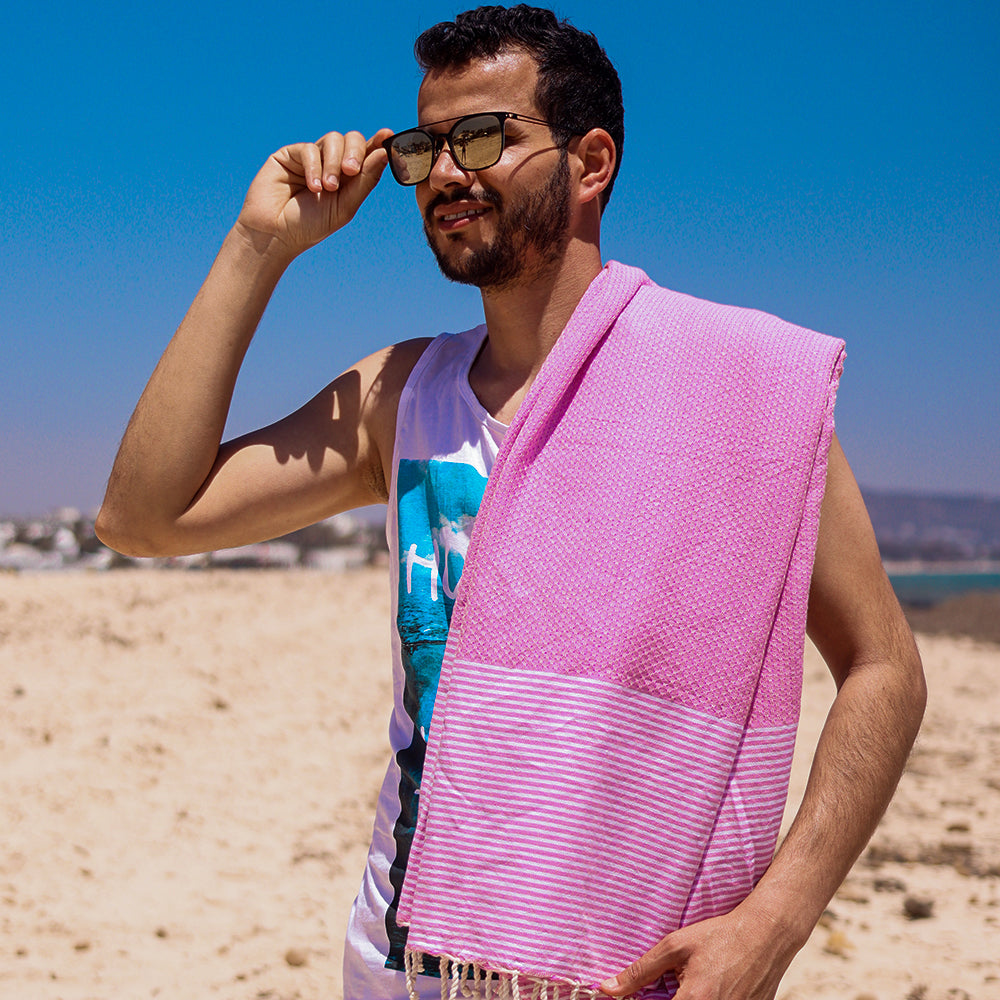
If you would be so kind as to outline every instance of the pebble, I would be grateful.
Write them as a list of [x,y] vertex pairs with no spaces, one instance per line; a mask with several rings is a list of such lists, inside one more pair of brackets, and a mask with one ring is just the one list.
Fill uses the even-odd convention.
[[286,962],[289,966],[296,967],[306,966],[308,960],[308,956],[305,949],[292,947],[287,950],[284,957]]
[[847,957],[853,945],[847,937],[842,931],[835,930],[830,934],[824,947],[824,951],[830,954],[842,957]]
[[864,904],[868,904],[870,901],[868,897],[862,893],[847,889],[843,889],[838,891],[836,895],[838,900],[840,900],[851,903]]
[[873,887],[876,892],[906,892],[906,884],[900,879],[892,877],[878,878],[874,880]]
[[905,915],[911,920],[931,918],[933,912],[934,902],[931,898],[920,898],[912,896],[908,896],[904,901],[903,907]]

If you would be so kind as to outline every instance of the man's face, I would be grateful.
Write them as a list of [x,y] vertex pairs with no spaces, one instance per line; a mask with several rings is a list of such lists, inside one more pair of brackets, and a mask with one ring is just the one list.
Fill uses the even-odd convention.
[[[507,120],[505,149],[497,165],[474,173],[458,167],[447,148],[439,156],[428,179],[414,188],[424,220],[425,235],[443,273],[451,280],[483,287],[499,288],[534,279],[561,258],[569,239],[570,181],[567,153],[555,146],[547,126]],[[419,122],[445,122],[432,131],[448,132],[453,118],[478,112],[507,111],[541,118],[534,99],[538,69],[532,56],[517,50],[491,60],[478,60],[460,68],[426,75],[418,96]]]

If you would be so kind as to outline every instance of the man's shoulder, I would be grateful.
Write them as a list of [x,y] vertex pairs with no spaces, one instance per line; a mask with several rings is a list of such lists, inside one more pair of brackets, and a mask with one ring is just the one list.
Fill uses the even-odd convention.
[[[469,366],[485,335],[485,328],[480,326],[457,334],[443,333],[435,337],[421,337],[388,345],[358,362],[353,369],[357,374],[358,405],[362,424],[376,444],[380,455],[387,458],[380,464],[388,470],[388,459],[392,454],[398,416],[404,395],[432,369],[456,372]],[[352,401],[344,399],[349,406]]]
[[359,373],[359,388],[364,409],[381,409],[388,403],[394,405],[415,368],[435,338],[422,337],[387,345],[358,362],[353,369]]
[[394,424],[396,409],[404,389],[430,366],[468,367],[481,346],[485,335],[485,326],[479,326],[457,333],[442,333],[434,337],[421,337],[388,345],[358,362],[354,367],[359,376],[362,407],[377,419],[385,415]]

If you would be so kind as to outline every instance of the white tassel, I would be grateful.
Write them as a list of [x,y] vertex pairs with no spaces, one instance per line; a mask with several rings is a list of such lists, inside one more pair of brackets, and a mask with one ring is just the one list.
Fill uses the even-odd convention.
[[409,1000],[420,1000],[417,993],[416,978],[418,971],[418,961],[422,968],[422,954],[407,949],[404,953],[404,965],[407,991]]
[[477,962],[473,962],[469,967],[471,970],[471,985],[468,979],[463,983],[463,997],[468,997],[477,998],[481,995],[479,988],[479,974],[480,968]]
[[449,962],[446,956],[442,956],[439,960],[440,982],[441,980],[440,994],[441,1000],[448,1000],[446,992],[448,983],[449,967]]
[[[565,987],[568,992],[568,1000],[608,1000],[599,990],[579,983],[561,982],[541,976],[525,975],[512,971],[493,971],[476,961],[464,963],[453,957],[441,954],[439,962],[441,1000],[538,1000],[562,1000]],[[407,948],[404,952],[404,971],[408,1000],[419,1000],[418,977],[424,970],[426,956],[422,951]],[[522,984],[526,990],[522,998]]]

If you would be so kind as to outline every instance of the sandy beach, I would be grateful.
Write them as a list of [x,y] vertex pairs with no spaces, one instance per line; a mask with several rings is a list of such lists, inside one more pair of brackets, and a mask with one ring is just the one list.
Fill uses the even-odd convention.
[[[386,730],[390,700],[387,585],[384,572],[136,572],[0,574],[0,1000],[140,1000],[151,997],[240,1000],[337,1000],[341,995],[342,935],[365,857],[374,803],[387,757]],[[918,635],[931,690],[926,723],[896,798],[873,840],[778,990],[782,1000],[996,1000],[1000,993],[1000,645],[954,616]],[[834,688],[813,649],[808,650],[802,723],[788,814],[803,789],[810,756]],[[1000,620],[996,601],[977,618],[988,624]]]

